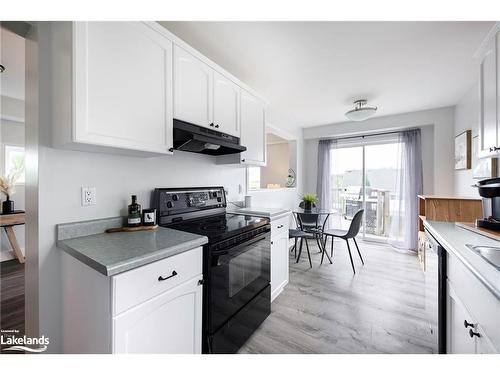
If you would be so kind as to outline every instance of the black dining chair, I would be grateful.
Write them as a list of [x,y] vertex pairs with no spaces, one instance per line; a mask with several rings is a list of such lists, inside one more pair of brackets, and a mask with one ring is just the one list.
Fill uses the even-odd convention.
[[[307,239],[315,239],[319,249],[322,254],[322,260],[325,254],[332,265],[332,262],[324,247],[323,247],[321,243],[322,235],[322,225],[320,225],[319,220],[320,215],[317,213],[307,213],[296,213],[298,225],[300,230],[306,233],[309,237],[304,237],[311,267],[312,265],[310,258],[310,254]],[[301,249],[299,249],[299,253],[297,257],[297,264],[300,259]]]
[[[364,209],[359,209],[354,216],[351,222],[348,230],[330,229],[323,231],[323,235],[325,236],[325,249],[326,247],[326,242],[329,236],[331,237],[331,255],[333,258],[333,243],[335,237],[345,240],[347,245],[353,272],[356,273],[354,264],[348,239],[353,239],[359,256],[362,263],[364,266],[364,261],[361,254],[357,243],[355,238],[358,234],[361,226]],[[321,262],[323,262],[323,254],[322,256]]]

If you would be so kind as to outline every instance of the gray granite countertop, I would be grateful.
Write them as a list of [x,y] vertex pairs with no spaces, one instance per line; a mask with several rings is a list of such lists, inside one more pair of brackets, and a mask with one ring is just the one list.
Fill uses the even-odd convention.
[[[57,246],[66,252],[97,271],[105,275],[110,276],[145,265],[152,262],[178,254],[206,244],[208,241],[207,237],[161,227],[153,231],[106,233],[101,233],[113,223],[114,218],[94,221],[58,225],[58,237]],[[100,233],[90,234],[88,230],[91,225],[94,230],[100,230]]]
[[500,271],[466,246],[466,244],[500,247],[500,242],[457,226],[452,222],[424,221],[424,226],[446,250],[456,256],[499,300],[500,298]]
[[245,208],[239,208],[229,209],[228,207],[228,212],[236,214],[244,214],[256,216],[264,217],[272,219],[276,219],[282,217],[291,213],[291,211],[287,209],[279,208],[252,207],[247,207]]

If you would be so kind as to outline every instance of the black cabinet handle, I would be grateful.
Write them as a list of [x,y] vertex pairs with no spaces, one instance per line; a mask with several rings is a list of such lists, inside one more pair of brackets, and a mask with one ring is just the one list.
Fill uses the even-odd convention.
[[214,127],[214,123],[210,123],[209,126]]
[[217,124],[216,123],[215,128],[219,128],[219,124]]
[[198,280],[198,285],[203,285],[204,284],[204,280],[203,279],[199,279],[201,280]]
[[241,159],[242,162],[245,162],[245,159]]
[[160,275],[158,278],[158,281],[164,281],[173,277],[177,275],[177,272],[174,270],[170,276],[164,277]]
[[174,148],[169,148],[169,152],[173,152],[174,150]]
[[279,225],[278,227],[277,225],[277,229],[283,228],[283,225]]
[[475,337],[473,336],[480,337],[482,336],[477,332],[475,332],[471,329],[469,329],[469,334],[471,338]]
[[464,320],[464,327],[466,328],[470,327],[474,328],[474,324],[472,324],[468,322],[466,321],[468,320]]
[[271,245],[275,244],[273,243],[275,242],[271,241]]

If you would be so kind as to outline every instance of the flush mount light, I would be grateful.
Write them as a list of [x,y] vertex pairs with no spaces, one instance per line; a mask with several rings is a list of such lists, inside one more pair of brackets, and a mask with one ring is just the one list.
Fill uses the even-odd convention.
[[5,67],[1,64],[0,65],[0,73],[3,73],[5,71]]
[[354,121],[362,121],[372,116],[377,111],[377,107],[371,106],[367,106],[367,100],[362,99],[354,101],[355,108],[345,113],[345,115],[349,120]]

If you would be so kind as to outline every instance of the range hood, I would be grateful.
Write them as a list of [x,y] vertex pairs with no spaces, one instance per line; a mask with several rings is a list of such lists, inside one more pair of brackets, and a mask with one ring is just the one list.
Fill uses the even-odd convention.
[[240,145],[240,138],[206,128],[191,124],[180,120],[174,119],[173,124],[173,145],[174,150],[184,151],[212,155],[222,155],[238,153],[246,151],[246,147]]

